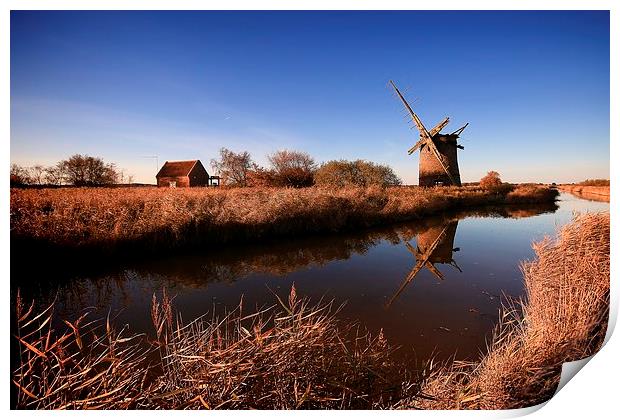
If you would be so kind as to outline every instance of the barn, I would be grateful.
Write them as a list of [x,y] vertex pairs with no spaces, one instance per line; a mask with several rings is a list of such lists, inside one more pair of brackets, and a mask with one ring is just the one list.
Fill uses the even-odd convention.
[[156,176],[158,187],[193,187],[208,186],[210,183],[210,177],[200,160],[191,160],[189,161],[166,161]]

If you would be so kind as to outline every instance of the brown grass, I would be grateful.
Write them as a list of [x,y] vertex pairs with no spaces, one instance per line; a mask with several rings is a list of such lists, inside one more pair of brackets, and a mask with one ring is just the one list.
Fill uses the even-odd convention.
[[557,188],[562,191],[568,192],[580,198],[583,198],[596,201],[610,202],[610,185],[602,186],[597,186],[566,184],[568,185],[559,185]]
[[[89,408],[112,409],[135,408],[163,409],[194,408],[251,408],[274,409],[327,408],[351,409],[360,408],[388,408],[403,398],[412,399],[419,391],[422,381],[390,358],[392,351],[381,334],[372,336],[359,330],[339,326],[330,303],[312,306],[297,297],[293,286],[287,301],[277,298],[277,306],[246,315],[241,305],[222,319],[200,318],[184,324],[179,314],[174,320],[171,301],[164,291],[162,298],[153,297],[152,316],[156,332],[152,346],[138,345],[138,337],[126,337],[113,331],[109,324],[99,333],[95,323],[81,326],[77,323],[68,324],[71,328],[60,336],[50,327],[52,306],[36,317],[30,311],[18,318],[17,341],[21,344],[19,365],[12,374],[17,408]],[[36,331],[24,335],[27,326]]]
[[479,363],[457,364],[437,373],[424,388],[424,392],[434,396],[435,400],[425,400],[427,408],[458,409],[505,409],[526,407],[544,402],[552,396],[559,382],[562,363],[581,359],[592,355],[601,347],[607,328],[609,301],[610,258],[609,253],[609,213],[581,215],[574,222],[562,228],[555,240],[547,239],[534,245],[537,259],[522,265],[528,300],[503,312],[498,332],[490,347],[488,355]]
[[550,398],[557,387],[562,363],[591,356],[601,347],[607,328],[609,301],[609,213],[579,215],[571,224],[562,228],[555,239],[546,239],[534,245],[537,259],[522,264],[527,299],[504,310],[495,336],[487,354],[481,361],[459,362],[433,369],[431,361],[424,372],[408,372],[392,358],[392,350],[381,334],[374,336],[343,326],[337,320],[330,304],[311,305],[298,298],[293,287],[286,301],[277,297],[275,306],[245,316],[242,304],[222,319],[201,318],[185,324],[179,314],[175,318],[171,300],[164,290],[161,298],[153,297],[152,316],[155,333],[148,347],[146,340],[115,331],[110,321],[93,322],[84,317],[61,330],[52,328],[53,305],[36,315],[32,305],[27,311],[18,294],[16,306],[16,341],[18,361],[12,375],[15,406],[21,408],[386,408],[497,409],[519,408],[537,404]]
[[610,180],[608,179],[588,179],[586,180],[581,182],[577,185],[586,186],[610,186]]
[[146,372],[145,368],[147,352],[140,346],[138,336],[128,336],[125,330],[116,331],[109,321],[86,321],[88,313],[73,322],[64,321],[67,327],[60,335],[52,326],[54,303],[39,313],[33,311],[34,303],[26,310],[18,292],[16,306],[16,332],[18,367],[13,371],[12,382],[15,386],[12,393],[12,405],[18,408],[33,409],[123,409],[135,406],[145,388]]
[[319,188],[291,189],[279,188],[210,189],[206,188],[178,189],[135,188],[81,188],[25,190],[11,189],[11,240],[16,248],[25,241],[29,250],[36,245],[49,245],[60,248],[137,252],[159,252],[175,248],[197,245],[217,246],[225,243],[322,232],[336,232],[420,218],[450,209],[511,203],[517,204],[554,202],[558,192],[544,187],[527,186],[509,186],[501,191],[489,191],[476,187],[420,188],[416,187],[323,189]]

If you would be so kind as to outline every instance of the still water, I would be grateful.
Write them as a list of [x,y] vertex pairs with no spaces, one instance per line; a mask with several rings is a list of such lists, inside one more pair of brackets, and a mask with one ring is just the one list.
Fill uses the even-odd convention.
[[263,307],[276,303],[273,293],[286,296],[294,282],[298,294],[316,301],[322,298],[345,304],[337,316],[345,322],[358,324],[375,334],[382,329],[386,338],[409,358],[424,360],[432,355],[439,359],[455,356],[459,359],[477,359],[483,351],[497,321],[499,309],[506,300],[525,296],[519,262],[534,257],[531,243],[554,233],[557,227],[570,221],[574,212],[609,211],[609,203],[583,200],[563,193],[557,206],[482,209],[444,214],[440,217],[348,234],[281,240],[272,243],[248,244],[219,250],[105,267],[94,267],[92,272],[75,275],[49,274],[44,282],[25,274],[12,272],[12,288],[20,287],[23,294],[45,304],[56,298],[58,319],[73,319],[87,307],[105,316],[109,311],[119,325],[129,324],[132,331],[151,333],[150,304],[153,293],[165,287],[174,298],[174,305],[186,321],[211,311],[222,313],[227,308],[234,308],[243,295],[244,308]]

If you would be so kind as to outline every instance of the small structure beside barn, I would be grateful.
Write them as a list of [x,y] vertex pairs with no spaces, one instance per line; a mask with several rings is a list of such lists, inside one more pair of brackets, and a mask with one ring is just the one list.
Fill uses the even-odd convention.
[[211,178],[199,159],[189,161],[166,161],[156,176],[158,187],[202,187],[211,185]]

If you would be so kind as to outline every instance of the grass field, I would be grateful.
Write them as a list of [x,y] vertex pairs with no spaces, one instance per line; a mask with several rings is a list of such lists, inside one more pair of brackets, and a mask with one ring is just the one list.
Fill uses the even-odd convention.
[[488,205],[539,203],[553,202],[558,194],[556,190],[541,186],[527,185],[505,185],[498,189],[490,190],[473,187],[420,188],[416,187],[323,189],[317,188],[290,189],[286,188],[246,188],[232,189],[196,188],[188,189],[121,188],[11,189],[11,244],[17,247],[24,241],[26,248],[41,245],[71,249],[92,249],[98,251],[136,253],[160,252],[188,246],[217,246],[228,243],[327,232],[337,232],[421,218],[448,210]]
[[12,374],[12,400],[17,408],[151,408],[389,408],[500,409],[531,406],[550,398],[559,382],[562,363],[590,356],[599,349],[606,334],[609,304],[609,213],[581,215],[560,230],[556,238],[544,240],[534,245],[536,259],[521,265],[528,298],[505,309],[487,355],[480,361],[456,362],[442,366],[428,364],[424,371],[412,372],[402,368],[392,357],[392,349],[380,333],[374,336],[338,321],[336,308],[327,303],[310,306],[292,289],[288,297],[274,297],[274,306],[258,313],[245,314],[242,303],[223,319],[201,318],[188,322],[177,315],[165,290],[159,296],[153,295],[151,315],[154,329],[150,337],[132,336],[126,328],[117,329],[109,320],[93,321],[86,317],[67,323],[64,332],[52,329],[53,305],[43,311],[35,311],[18,297],[14,325],[18,362]]

